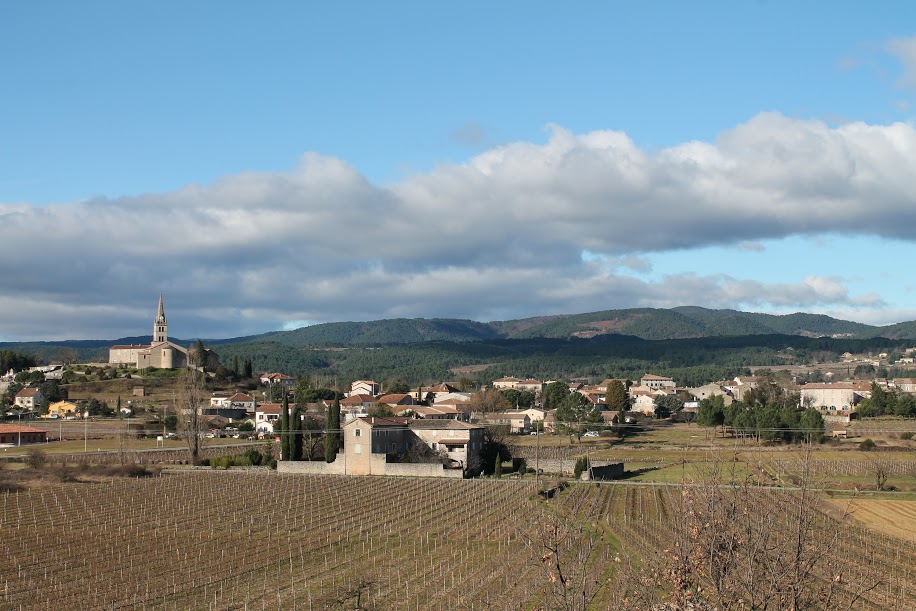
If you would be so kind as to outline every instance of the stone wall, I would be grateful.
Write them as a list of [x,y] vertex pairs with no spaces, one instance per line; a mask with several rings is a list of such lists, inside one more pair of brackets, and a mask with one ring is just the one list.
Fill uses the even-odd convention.
[[437,463],[387,463],[385,466],[385,475],[400,476],[429,477],[463,478],[463,471],[460,469],[444,469],[442,465]]
[[[575,469],[576,460],[568,459],[545,459],[541,458],[538,462],[537,466],[543,473],[573,474]],[[591,464],[593,468],[597,467],[600,468],[612,466],[616,469],[619,468],[621,475],[623,474],[623,463],[620,461],[612,461],[592,460]],[[536,465],[534,461],[527,461],[527,466],[535,469]]]
[[[380,464],[376,460],[372,467],[371,475],[426,477],[463,478],[463,471],[459,469],[444,469],[441,464],[407,463],[385,463],[383,459]],[[340,457],[332,463],[320,461],[277,461],[277,472],[282,473],[342,475],[346,474],[346,462]]]
[[309,474],[343,475],[345,473],[344,468],[345,464],[343,460],[339,459],[331,463],[323,461],[277,461],[277,472],[282,473]]

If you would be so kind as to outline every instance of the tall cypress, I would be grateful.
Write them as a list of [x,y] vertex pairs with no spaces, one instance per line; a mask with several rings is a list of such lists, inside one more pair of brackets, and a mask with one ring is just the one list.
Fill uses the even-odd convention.
[[294,407],[290,416],[291,452],[291,460],[300,461],[303,459],[303,447],[302,424],[301,412],[298,403]]
[[341,445],[340,434],[340,402],[337,396],[334,402],[328,409],[326,421],[325,448],[325,458],[328,463],[334,462]]
[[280,416],[281,430],[280,436],[281,450],[281,460],[290,460],[291,451],[290,434],[290,422],[288,406],[288,396],[284,393],[281,404],[281,412]]

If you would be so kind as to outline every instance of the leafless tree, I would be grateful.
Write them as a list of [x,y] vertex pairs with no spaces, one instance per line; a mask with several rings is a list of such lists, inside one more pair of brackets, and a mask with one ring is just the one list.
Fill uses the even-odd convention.
[[599,593],[601,584],[590,570],[590,562],[598,536],[582,525],[565,519],[557,514],[545,514],[539,522],[534,535],[528,539],[527,546],[536,553],[537,562],[546,579],[541,601],[546,609],[569,611],[587,611]]
[[175,399],[177,415],[177,430],[187,445],[191,464],[198,464],[200,457],[200,452],[205,440],[206,422],[203,412],[208,397],[205,385],[205,373],[195,368],[190,368],[183,371],[178,381]]

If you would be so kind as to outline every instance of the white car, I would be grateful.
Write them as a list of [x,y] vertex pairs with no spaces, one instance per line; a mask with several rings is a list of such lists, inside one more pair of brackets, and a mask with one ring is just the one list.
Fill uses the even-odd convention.
[[589,431],[585,433],[584,432],[583,437],[598,437],[600,436],[599,432],[595,431]]

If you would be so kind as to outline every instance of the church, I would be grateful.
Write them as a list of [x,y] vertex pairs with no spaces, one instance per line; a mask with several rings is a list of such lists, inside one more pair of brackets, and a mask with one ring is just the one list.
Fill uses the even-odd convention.
[[127,366],[141,368],[153,367],[167,369],[186,368],[189,363],[189,350],[168,340],[168,325],[164,310],[163,298],[160,293],[157,314],[154,321],[152,341],[150,345],[119,345],[111,346],[109,350],[109,364],[119,366]]

